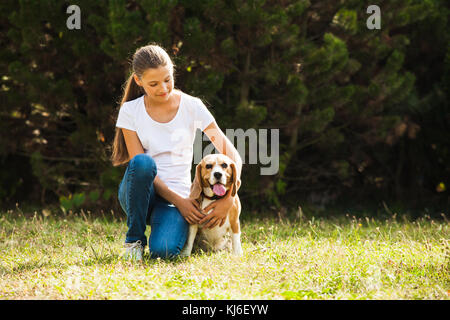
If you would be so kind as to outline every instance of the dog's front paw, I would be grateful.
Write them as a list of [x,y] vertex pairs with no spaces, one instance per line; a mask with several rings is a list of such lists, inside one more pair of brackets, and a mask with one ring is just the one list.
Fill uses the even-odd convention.
[[233,255],[237,256],[241,256],[243,255],[243,251],[241,246],[240,235],[241,234],[233,234],[232,237],[232,251]]
[[243,256],[243,251],[241,247],[240,246],[237,248],[233,248],[232,252],[234,256]]

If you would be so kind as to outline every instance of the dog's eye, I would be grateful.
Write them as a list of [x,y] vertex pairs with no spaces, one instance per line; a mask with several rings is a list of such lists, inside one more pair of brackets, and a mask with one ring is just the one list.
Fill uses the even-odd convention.
[[204,167],[206,167],[206,169],[211,169],[212,168],[212,164],[208,164]]
[[226,164],[228,163],[223,163],[222,165],[221,163],[221,167],[225,169],[225,167],[226,169],[228,165]]

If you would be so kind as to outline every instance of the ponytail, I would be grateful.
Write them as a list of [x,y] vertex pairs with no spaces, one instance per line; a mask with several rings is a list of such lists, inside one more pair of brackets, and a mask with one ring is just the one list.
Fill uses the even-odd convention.
[[[117,127],[115,129],[115,135],[111,159],[113,166],[119,166],[128,162],[129,160],[129,154],[126,146],[124,137],[121,128]],[[126,102],[136,99],[144,94],[143,90],[136,82],[134,78],[134,72],[129,77],[124,86],[124,92],[120,103],[120,107]]]
[[136,82],[134,78],[134,73],[132,73],[125,84],[124,92],[122,98],[120,105],[121,107],[125,102],[133,100],[141,96],[145,93],[142,88]]

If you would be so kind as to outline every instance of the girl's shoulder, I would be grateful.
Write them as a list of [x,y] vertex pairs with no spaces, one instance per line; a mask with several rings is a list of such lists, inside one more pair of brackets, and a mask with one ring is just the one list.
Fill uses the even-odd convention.
[[178,89],[176,90],[181,94],[183,99],[184,99],[184,103],[190,107],[192,107],[194,108],[200,104],[202,104],[203,103],[201,99],[197,97],[184,92]]
[[137,109],[140,103],[142,103],[143,97],[144,97],[143,95],[135,99],[128,101],[124,102],[121,107],[121,108],[129,110],[133,110],[133,111]]

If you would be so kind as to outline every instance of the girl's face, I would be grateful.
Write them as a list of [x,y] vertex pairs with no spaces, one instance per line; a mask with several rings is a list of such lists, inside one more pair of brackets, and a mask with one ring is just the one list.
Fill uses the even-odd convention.
[[144,90],[149,99],[153,100],[156,102],[163,102],[168,101],[173,89],[174,84],[172,72],[171,68],[167,66],[161,66],[157,68],[150,68],[145,71],[141,78],[137,77],[137,75],[133,75],[137,84],[141,86]]

